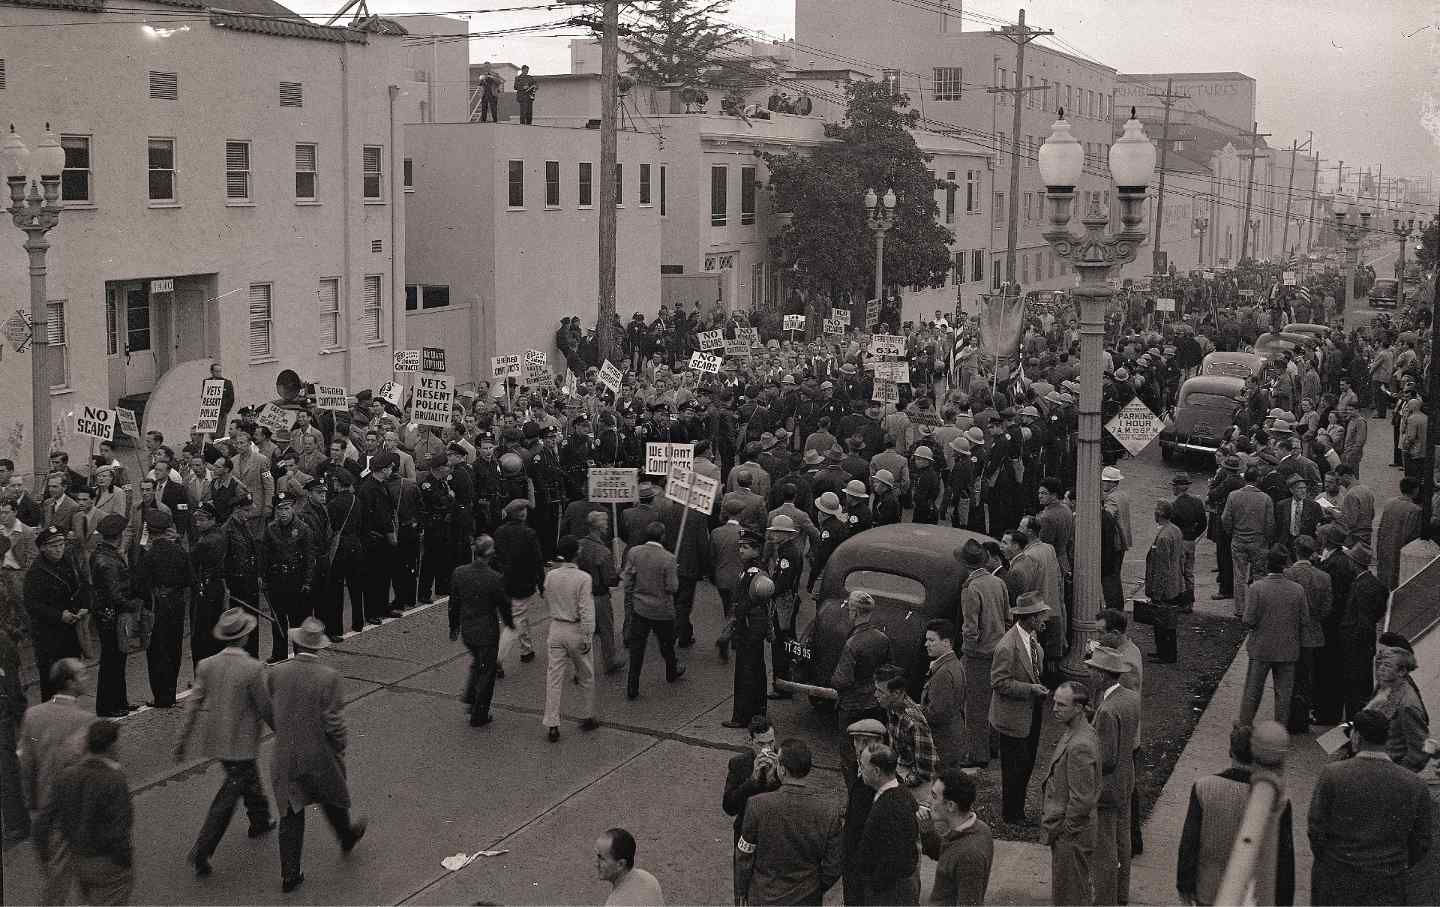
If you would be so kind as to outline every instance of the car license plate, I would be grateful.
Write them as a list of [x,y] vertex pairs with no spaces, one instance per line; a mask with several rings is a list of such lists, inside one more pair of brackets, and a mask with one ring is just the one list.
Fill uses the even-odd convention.
[[811,646],[792,640],[787,640],[784,645],[786,653],[795,658],[806,660],[810,660],[812,656]]

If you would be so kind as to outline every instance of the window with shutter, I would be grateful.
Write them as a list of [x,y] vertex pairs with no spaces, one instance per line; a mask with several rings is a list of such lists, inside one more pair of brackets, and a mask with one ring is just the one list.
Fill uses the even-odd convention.
[[662,217],[667,216],[667,165],[661,164],[659,170],[660,213]]
[[642,206],[650,206],[652,203],[652,196],[651,177],[652,165],[648,163],[641,163],[639,172],[638,204]]
[[522,160],[509,160],[508,164],[507,177],[508,181],[507,204],[508,208],[524,208],[524,166]]
[[593,164],[589,162],[581,162],[578,166],[578,176],[577,180],[578,194],[578,206],[583,208],[593,206]]
[[984,250],[973,250],[971,258],[971,268],[972,266],[971,280],[977,282],[984,280],[984,272],[985,254]]
[[6,77],[5,60],[0,57],[0,90],[6,89]]
[[280,81],[279,88],[280,107],[303,107],[303,83]]
[[623,164],[617,163],[615,167],[615,205],[619,207],[624,205]]
[[545,185],[545,208],[558,208],[561,203],[560,166],[559,161],[546,161],[544,165]]
[[66,321],[65,300],[52,300],[47,303],[47,326],[48,362],[50,369],[49,381],[52,387],[68,387],[68,335]]
[[148,142],[148,197],[151,202],[172,202],[176,200],[175,144],[174,139],[164,139],[150,138]]
[[117,290],[108,290],[105,307],[106,343],[106,355],[111,356],[117,355],[119,350],[119,325],[117,307],[120,303],[117,297]]
[[369,275],[364,278],[364,292],[361,322],[364,340],[368,343],[377,343],[383,339],[382,324],[382,315],[381,276]]
[[727,225],[728,203],[728,169],[724,166],[711,166],[711,226],[723,226]]
[[340,333],[339,278],[326,278],[320,280],[317,292],[318,305],[320,318],[319,331],[320,348],[325,351],[340,348]]
[[178,74],[174,72],[149,71],[149,95],[150,99],[169,100],[178,100]]
[[295,145],[295,196],[297,200],[312,201],[318,199],[318,145],[311,143]]
[[965,278],[965,267],[964,263],[965,253],[962,251],[953,252],[953,260],[951,269],[952,285],[958,285],[964,282]]
[[272,354],[272,288],[270,284],[252,284],[249,288],[248,324],[249,328],[249,357],[252,362],[268,359]]
[[368,201],[379,201],[384,199],[383,186],[383,146],[363,146],[363,198]]
[[237,201],[248,201],[250,197],[250,143],[242,141],[229,141],[225,145],[226,161],[226,200]]
[[741,167],[741,225],[754,225],[756,217],[756,167]]
[[415,188],[414,177],[413,159],[408,157],[403,159],[402,164],[402,188],[406,193],[413,193]]
[[956,206],[957,190],[955,185],[956,177],[956,171],[948,171],[946,176],[947,184],[945,191],[945,224],[953,223],[956,211]]
[[63,201],[72,202],[91,202],[91,167],[90,158],[91,142],[89,136],[62,135],[60,139],[65,158],[61,186],[61,196]]

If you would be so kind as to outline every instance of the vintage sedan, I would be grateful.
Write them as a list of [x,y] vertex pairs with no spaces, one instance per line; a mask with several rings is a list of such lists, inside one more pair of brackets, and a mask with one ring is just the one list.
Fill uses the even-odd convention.
[[1323,341],[1334,331],[1330,326],[1316,323],[1291,323],[1284,326],[1281,331],[1282,335],[1293,333],[1314,335],[1318,340]]
[[817,586],[817,615],[796,641],[786,643],[792,659],[792,680],[776,680],[776,687],[809,696],[813,704],[822,706],[838,697],[830,683],[843,646],[854,625],[843,604],[851,591],[867,591],[877,603],[872,620],[891,637],[892,661],[906,670],[911,680],[911,693],[918,698],[928,663],[922,648],[927,621],[942,617],[959,623],[960,588],[965,574],[954,553],[968,540],[991,541],[990,537],[970,531],[935,525],[903,523],[873,528],[846,540],[834,551]]
[[1259,378],[1264,372],[1267,363],[1262,356],[1249,352],[1217,352],[1206,354],[1202,362],[1200,376],[1212,376],[1233,377],[1245,379]]
[[1247,382],[1245,378],[1204,375],[1187,380],[1181,387],[1174,416],[1159,436],[1162,458],[1166,462],[1196,454],[1203,454],[1212,460],[1227,430],[1235,423],[1236,416],[1245,405],[1247,398]]

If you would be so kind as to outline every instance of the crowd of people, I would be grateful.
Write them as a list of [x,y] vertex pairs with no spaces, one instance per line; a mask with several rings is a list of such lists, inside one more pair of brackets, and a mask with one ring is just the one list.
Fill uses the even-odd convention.
[[[509,651],[536,659],[531,621],[548,617],[545,734],[559,740],[562,694],[578,685],[582,733],[597,728],[596,677],[624,672],[627,698],[639,698],[649,637],[655,635],[669,684],[686,676],[681,653],[700,643],[692,617],[698,585],[713,585],[724,613],[715,656],[734,663],[734,705],[726,727],[747,731],[755,750],[732,763],[723,806],[735,819],[735,898],[748,902],[809,901],[843,878],[847,903],[916,903],[918,852],[939,860],[935,903],[981,903],[993,855],[990,827],[975,814],[976,775],[1000,759],[1000,818],[1010,827],[1036,826],[1051,850],[1055,903],[1127,903],[1130,855],[1141,848],[1136,790],[1144,660],[1130,636],[1122,568],[1137,543],[1119,444],[1106,443],[1101,558],[1103,629],[1085,657],[1091,682],[1063,681],[1073,597],[1079,336],[1072,312],[1049,304],[1032,308],[1014,361],[995,363],[973,319],[944,314],[903,326],[908,383],[879,382],[862,336],[779,331],[780,319],[757,318],[758,341],[714,376],[685,368],[706,329],[737,340],[747,318],[675,308],[626,328],[621,382],[609,388],[577,317],[560,326],[554,342],[574,380],[541,388],[480,381],[461,390],[449,425],[419,425],[412,410],[360,390],[343,411],[318,409],[292,372],[277,384],[288,430],[261,425],[259,407],[224,404],[218,437],[196,433],[176,444],[154,431],[138,441],[134,474],[110,444],[77,469],[57,450],[39,502],[0,460],[0,665],[11,680],[32,672],[46,706],[59,700],[72,712],[86,654],[97,660],[96,716],[117,719],[132,710],[125,661],[143,650],[153,708],[175,707],[185,637],[195,673],[179,756],[195,734],[227,775],[189,860],[203,876],[235,805],[244,799],[254,836],[273,827],[254,761],[263,724],[283,740],[272,765],[285,891],[299,884],[304,805],[321,802],[346,851],[365,831],[347,812],[338,677],[313,657],[345,635],[448,595],[449,629],[473,654],[465,695],[471,726],[485,727]],[[1376,686],[1377,623],[1397,582],[1400,547],[1421,534],[1419,492],[1426,459],[1423,345],[1404,323],[1331,333],[1313,347],[1283,352],[1247,385],[1247,402],[1224,436],[1203,498],[1188,474],[1174,475],[1172,496],[1153,502],[1155,541],[1144,554],[1144,596],[1160,662],[1180,660],[1178,628],[1195,605],[1195,549],[1203,537],[1216,543],[1220,592],[1249,630],[1250,669],[1237,727],[1252,726],[1267,676],[1276,688],[1275,718],[1296,733],[1349,719],[1364,750],[1366,714],[1382,714],[1395,762],[1415,770],[1427,762],[1428,720],[1405,691],[1414,656],[1387,655]],[[916,690],[862,591],[843,602],[852,626],[833,677],[839,726],[853,739],[846,805],[806,788],[813,760],[806,740],[776,741],[766,703],[792,696],[790,643],[832,551],[857,532],[903,520],[968,528],[994,539],[967,541],[953,552],[964,581],[954,612],[925,628],[926,682]],[[1272,326],[1255,312],[1214,321],[1199,311],[1158,327],[1119,316],[1107,334],[1103,409],[1107,417],[1137,398],[1162,416],[1209,351],[1244,348]],[[712,513],[695,515],[664,496],[665,475],[645,475],[647,442],[691,443],[693,472],[722,483]],[[1392,415],[1402,494],[1381,511],[1359,474],[1369,412]],[[617,508],[588,500],[589,469],[633,466],[642,476],[634,504]],[[24,839],[34,809],[44,830],[61,813],[35,784],[5,799],[7,840]],[[1205,904],[1216,881],[1186,862],[1222,838],[1186,825],[1179,893]],[[1045,771],[1038,821],[1025,810],[1047,705],[1063,731]],[[17,683],[6,723],[23,753],[59,750],[31,732]],[[1362,857],[1333,835],[1323,856],[1337,873]],[[104,763],[115,737],[85,722],[89,758]],[[628,833],[610,830],[605,859],[625,863]],[[77,862],[50,874],[100,887]],[[326,774],[296,774],[318,752],[330,760]],[[887,299],[877,328],[900,311]]]

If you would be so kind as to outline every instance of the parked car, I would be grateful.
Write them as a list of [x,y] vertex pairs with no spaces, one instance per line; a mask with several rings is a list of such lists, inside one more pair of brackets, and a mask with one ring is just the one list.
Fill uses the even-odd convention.
[[1314,335],[1320,342],[1329,337],[1333,330],[1330,326],[1316,323],[1291,323],[1282,328],[1282,335],[1290,333],[1307,334]]
[[1258,378],[1265,370],[1266,362],[1263,356],[1248,352],[1214,352],[1205,356],[1202,362],[1200,376],[1210,376],[1231,377],[1245,379]]
[[1399,295],[1399,282],[1392,278],[1377,278],[1372,285],[1369,294],[1369,306],[1374,309],[1395,309]]
[[959,622],[960,587],[965,576],[954,554],[969,540],[990,541],[990,537],[970,531],[935,525],[900,523],[870,529],[846,540],[833,552],[817,585],[817,615],[796,640],[786,644],[792,659],[792,680],[775,680],[777,688],[809,696],[813,705],[824,706],[838,696],[830,684],[841,651],[854,625],[843,604],[851,591],[867,591],[877,603],[872,620],[891,637],[892,661],[906,670],[913,695],[918,698],[929,662],[922,651],[926,622],[940,617]]
[[1166,462],[1196,454],[1205,454],[1211,463],[1225,433],[1235,422],[1236,416],[1245,405],[1247,397],[1247,379],[1214,375],[1203,375],[1187,380],[1181,387],[1174,415],[1159,436],[1162,458]]

